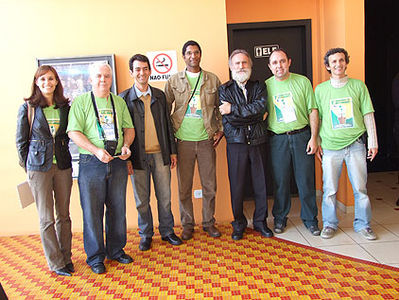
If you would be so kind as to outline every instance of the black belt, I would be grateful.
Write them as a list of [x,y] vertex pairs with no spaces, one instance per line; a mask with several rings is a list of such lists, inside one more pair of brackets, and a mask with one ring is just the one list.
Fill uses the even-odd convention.
[[300,129],[289,131],[283,133],[277,134],[271,131],[269,131],[269,132],[271,136],[276,135],[294,135],[298,133],[303,132],[309,129],[309,126],[308,125]]

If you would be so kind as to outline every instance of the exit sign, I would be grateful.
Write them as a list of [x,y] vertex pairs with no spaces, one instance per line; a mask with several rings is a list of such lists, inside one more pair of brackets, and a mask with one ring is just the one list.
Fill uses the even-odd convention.
[[254,57],[257,58],[269,57],[272,51],[279,48],[279,45],[275,44],[271,45],[266,45],[254,46]]

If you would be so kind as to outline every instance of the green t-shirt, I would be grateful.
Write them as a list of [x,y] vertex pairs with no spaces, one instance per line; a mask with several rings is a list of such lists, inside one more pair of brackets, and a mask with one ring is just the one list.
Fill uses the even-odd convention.
[[[60,124],[59,109],[55,109],[54,106],[56,105],[52,105],[43,109],[44,114],[49,126],[50,132],[52,135],[54,139],[55,137],[55,135],[58,130]],[[54,152],[53,150],[53,164],[56,164],[55,150]]]
[[[93,144],[97,147],[104,148],[104,142],[97,120],[91,98],[90,91],[75,98],[70,109],[67,131],[78,131],[84,134],[89,140]],[[123,128],[134,128],[132,122],[128,109],[125,102],[122,98],[111,93],[114,101],[117,118],[118,136],[119,134],[118,144],[116,153],[120,153],[123,145]],[[97,97],[95,98],[100,120],[105,132],[107,140],[115,140],[113,114],[112,105],[110,99]],[[79,153],[84,154],[93,154],[88,151],[79,147]]]
[[294,73],[290,73],[289,77],[283,81],[276,81],[274,75],[265,81],[267,87],[268,97],[267,106],[269,114],[267,119],[268,121],[268,129],[276,134],[280,134],[289,131],[300,129],[308,125],[309,125],[309,115],[312,109],[316,109],[317,107],[312,86],[309,80],[304,76]]
[[326,149],[333,150],[340,150],[350,145],[366,131],[363,118],[366,114],[374,112],[373,106],[371,100],[368,90],[364,83],[360,80],[349,78],[345,86],[338,88],[333,88],[329,80],[318,85],[315,90],[316,101],[319,111],[319,116],[321,120],[320,135],[322,141],[321,146]]
[[[203,79],[203,74],[201,71],[200,75],[199,82],[192,98],[187,106],[187,110],[184,117],[180,127],[175,134],[178,139],[188,141],[200,141],[208,139],[208,135],[205,128],[203,118],[200,97],[200,89],[201,83]],[[191,89],[190,95],[192,94],[199,76],[193,76],[186,72],[186,76],[189,82]]]

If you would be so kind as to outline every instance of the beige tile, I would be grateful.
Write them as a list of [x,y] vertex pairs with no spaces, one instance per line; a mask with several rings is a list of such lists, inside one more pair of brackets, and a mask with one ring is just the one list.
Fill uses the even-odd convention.
[[[303,245],[310,246],[309,242],[308,242],[298,230],[293,223],[288,220],[287,225],[284,232],[281,234],[275,234],[275,237],[285,240],[295,242]],[[272,228],[273,228],[273,226],[269,227]]]
[[[397,223],[395,224],[391,224],[383,225],[383,227],[384,227],[388,230],[394,234],[399,237],[399,223]],[[399,220],[397,221],[399,222]]]
[[[378,238],[377,240],[368,240],[362,237],[359,233],[355,232],[353,228],[352,227],[348,228],[341,228],[343,231],[357,243],[359,244],[368,243],[374,243],[392,241],[398,241],[399,243],[399,237],[394,234],[381,225],[373,225],[372,228],[373,230],[376,234]],[[399,223],[398,225],[398,230],[399,228]]]
[[397,242],[387,242],[371,243],[363,244],[360,246],[364,249],[371,255],[381,263],[386,264],[399,264],[399,241],[395,241]]
[[355,244],[356,245],[348,245],[328,246],[320,247],[319,249],[323,250],[342,255],[348,256],[354,258],[361,259],[373,262],[378,262],[377,260],[361,247],[360,246]]

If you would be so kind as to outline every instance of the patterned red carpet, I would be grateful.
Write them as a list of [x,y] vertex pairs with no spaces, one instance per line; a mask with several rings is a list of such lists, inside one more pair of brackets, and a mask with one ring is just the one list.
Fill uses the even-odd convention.
[[[42,251],[39,235],[8,237],[0,237],[0,281],[9,299],[135,299],[139,298],[154,299],[164,298],[173,299],[232,299],[298,298],[307,299],[399,299],[399,269],[338,256],[275,238],[269,239],[262,238],[259,234],[249,229],[243,240],[236,242],[230,238],[231,228],[227,225],[218,225],[224,235],[219,239],[210,238],[197,228],[193,239],[178,247],[162,242],[158,233],[154,238],[152,249],[146,252],[138,251],[139,237],[137,231],[129,231],[126,252],[134,257],[135,261],[128,265],[122,265],[112,261],[106,261],[107,273],[100,275],[93,274],[86,264],[81,233],[75,233],[73,239],[73,259],[76,271],[72,277],[61,277],[49,272]],[[176,233],[180,235],[180,227]]]

